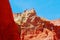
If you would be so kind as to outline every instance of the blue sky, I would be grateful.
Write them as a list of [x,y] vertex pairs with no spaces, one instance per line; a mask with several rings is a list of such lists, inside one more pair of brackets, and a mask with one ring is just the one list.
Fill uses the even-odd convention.
[[38,16],[40,16],[46,18],[50,20],[52,20],[60,18],[60,0],[10,0],[11,7],[13,12],[16,13],[22,12],[26,9],[29,9],[34,8]]

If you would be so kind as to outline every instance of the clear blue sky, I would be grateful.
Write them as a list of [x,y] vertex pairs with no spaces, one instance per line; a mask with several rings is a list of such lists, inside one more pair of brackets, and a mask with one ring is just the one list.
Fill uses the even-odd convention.
[[40,16],[46,18],[50,20],[52,20],[60,18],[60,0],[10,0],[11,7],[13,12],[15,13],[19,12],[23,12],[25,9],[29,9],[34,8],[38,16]]

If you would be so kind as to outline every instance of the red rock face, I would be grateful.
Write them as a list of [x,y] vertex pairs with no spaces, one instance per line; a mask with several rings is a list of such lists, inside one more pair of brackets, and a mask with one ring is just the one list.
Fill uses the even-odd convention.
[[[25,11],[24,13],[20,15],[20,17],[21,19],[18,18],[19,16],[17,16],[18,19],[17,19],[17,21],[15,20],[16,23],[19,24],[20,26],[19,26],[21,30],[21,40],[58,40],[60,37],[59,35],[60,35],[60,26],[54,25],[54,23],[52,23],[52,22],[43,18],[39,17],[36,15],[36,12],[34,10],[30,10],[30,11],[27,10],[27,11]],[[20,22],[20,23],[18,23],[18,20],[20,20],[19,22]],[[20,24],[21,23],[21,24]]]
[[0,0],[0,40],[19,40],[18,28],[13,19],[13,15],[11,9],[9,2],[9,0]]
[[59,34],[60,36],[60,19],[56,19],[58,20],[55,20],[49,21],[54,24],[54,29],[56,33],[58,38],[60,38]]
[[58,38],[60,39],[60,35],[59,37],[60,33],[60,26],[56,26],[55,25],[54,30],[56,33]]

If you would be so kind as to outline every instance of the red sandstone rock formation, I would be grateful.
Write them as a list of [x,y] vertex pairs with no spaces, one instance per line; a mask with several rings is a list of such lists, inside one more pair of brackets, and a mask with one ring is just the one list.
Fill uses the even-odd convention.
[[54,24],[54,29],[56,33],[58,38],[60,38],[59,34],[60,36],[60,19],[56,19],[58,20],[53,20],[50,22]]
[[14,18],[15,22],[19,25],[19,27],[21,30],[20,29],[21,33],[21,40],[58,40],[60,38],[59,34],[60,36],[60,26],[55,25],[54,23],[49,20],[47,20],[43,18],[37,16],[35,10],[34,9],[30,10],[26,10],[21,14],[16,14],[18,15],[14,14]]
[[18,27],[15,23],[13,17],[12,11],[9,3],[9,0],[0,0],[0,40],[19,40]]

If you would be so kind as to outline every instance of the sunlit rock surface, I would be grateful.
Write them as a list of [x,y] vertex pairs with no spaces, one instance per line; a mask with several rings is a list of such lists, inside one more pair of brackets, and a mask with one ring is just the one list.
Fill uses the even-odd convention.
[[[58,24],[60,24],[60,22],[58,22],[58,20],[57,21],[58,23],[56,23],[56,21],[53,20],[51,21],[51,20],[48,20],[42,17],[39,17],[36,15],[36,13],[34,9],[31,9],[31,10],[25,10],[23,13],[17,13],[17,14],[13,14],[15,23],[16,22],[19,28],[19,32],[20,32],[20,38],[21,38],[21,40],[60,40],[59,38],[60,38],[60,25],[58,26]],[[60,20],[59,21],[60,21]]]
[[60,26],[60,19],[56,19],[58,20],[52,20],[51,22],[55,25]]

